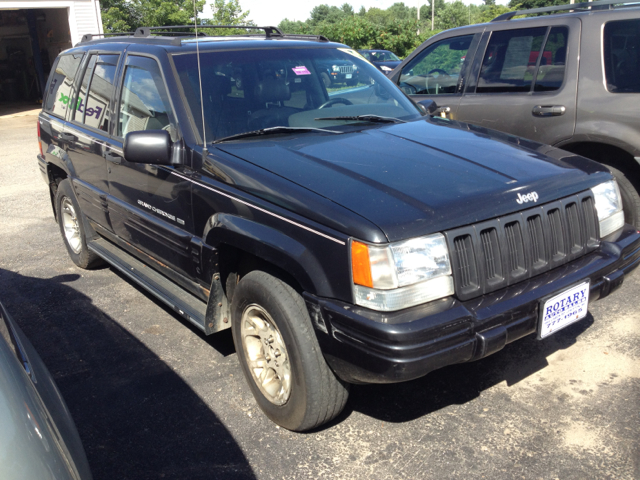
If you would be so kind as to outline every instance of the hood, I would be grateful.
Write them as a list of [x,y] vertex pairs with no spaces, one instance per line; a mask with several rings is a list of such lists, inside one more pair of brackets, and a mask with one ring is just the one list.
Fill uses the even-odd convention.
[[[285,136],[275,136],[271,139],[219,144],[221,150],[252,163],[318,194],[356,213],[378,226],[391,242],[458,227],[522,210],[582,191],[611,177],[605,169],[594,163],[562,151],[514,137],[433,117],[407,123],[368,127],[356,132],[334,135],[310,133]],[[528,201],[517,203],[520,198],[533,192]],[[538,149],[525,148],[518,143],[525,143]],[[546,156],[542,151],[554,154],[557,158]]]

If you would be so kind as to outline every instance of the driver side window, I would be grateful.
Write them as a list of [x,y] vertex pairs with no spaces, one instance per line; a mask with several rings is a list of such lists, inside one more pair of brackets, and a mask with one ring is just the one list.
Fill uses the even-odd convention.
[[398,86],[408,95],[430,95],[453,94],[458,93],[458,83],[460,76],[473,35],[446,39],[431,45],[418,55],[402,69]]

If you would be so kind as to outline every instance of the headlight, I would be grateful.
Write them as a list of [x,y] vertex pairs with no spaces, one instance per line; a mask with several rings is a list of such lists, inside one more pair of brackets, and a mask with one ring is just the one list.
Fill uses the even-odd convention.
[[333,65],[332,68],[332,70],[337,72],[338,70],[339,72],[339,67],[337,65]]
[[381,70],[385,72],[389,72],[393,70],[393,69],[387,66],[380,66]]
[[594,195],[595,204],[598,216],[600,229],[600,238],[605,237],[619,229],[624,225],[624,214],[622,206],[622,201],[619,189],[616,181],[612,180],[598,185],[591,189]]
[[384,246],[369,245],[353,240],[351,244],[351,252],[352,274],[355,304],[381,311],[395,311],[454,294],[454,288],[448,250],[444,236],[440,234],[426,236],[394,243]]

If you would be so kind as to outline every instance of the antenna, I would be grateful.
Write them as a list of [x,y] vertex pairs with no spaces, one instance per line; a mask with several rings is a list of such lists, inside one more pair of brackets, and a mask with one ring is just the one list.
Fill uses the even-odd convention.
[[203,138],[204,143],[202,155],[204,159],[208,154],[207,144],[206,137],[206,132],[203,99],[202,86],[201,71],[199,49],[199,39],[197,27],[197,11],[196,2],[197,1],[193,0],[194,8],[194,23],[196,42],[198,72],[200,94],[201,110],[202,116]]

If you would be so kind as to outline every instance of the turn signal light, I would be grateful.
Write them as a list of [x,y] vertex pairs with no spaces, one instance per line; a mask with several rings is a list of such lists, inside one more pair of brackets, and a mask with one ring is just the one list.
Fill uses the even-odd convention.
[[369,253],[367,245],[356,241],[351,241],[351,249],[352,271],[353,281],[355,284],[373,288],[373,281],[371,273],[371,269]]

